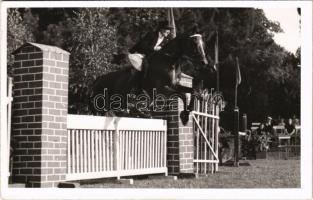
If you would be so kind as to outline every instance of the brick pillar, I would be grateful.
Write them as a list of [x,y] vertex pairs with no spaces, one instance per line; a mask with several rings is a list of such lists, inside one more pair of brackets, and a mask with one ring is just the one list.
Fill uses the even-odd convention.
[[56,187],[57,183],[64,180],[66,171],[67,161],[67,123],[68,85],[69,53],[61,49],[56,47],[32,43],[26,43],[14,52],[15,57],[14,70],[14,85],[13,116],[12,125],[13,137],[18,142],[14,152],[13,173],[13,181],[19,183],[26,183],[26,187]]
[[[162,118],[167,120],[167,125],[168,129],[167,134],[167,161],[168,173],[174,175],[188,173],[194,173],[193,164],[193,151],[194,147],[193,136],[193,120],[191,115],[189,116],[189,120],[187,124],[183,125],[180,117],[180,113],[183,109],[183,103],[181,99],[174,98],[173,100],[168,100],[167,104],[171,103],[172,107],[167,107],[168,111],[164,113],[154,114],[154,116],[158,118]],[[182,74],[182,78],[180,84],[187,87],[192,87],[192,77]]]

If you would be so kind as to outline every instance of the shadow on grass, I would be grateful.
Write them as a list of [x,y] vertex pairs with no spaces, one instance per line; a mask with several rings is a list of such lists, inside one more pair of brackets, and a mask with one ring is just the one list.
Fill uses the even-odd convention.
[[[223,163],[219,166],[232,167],[238,167],[234,165],[234,161],[230,160],[228,161]],[[239,163],[239,167],[244,166],[250,166],[252,165],[248,162],[246,162],[240,161]]]

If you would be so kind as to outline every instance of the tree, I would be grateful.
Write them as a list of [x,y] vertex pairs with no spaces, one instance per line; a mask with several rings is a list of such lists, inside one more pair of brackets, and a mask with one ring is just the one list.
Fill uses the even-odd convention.
[[138,41],[149,31],[155,30],[160,20],[165,20],[167,17],[167,8],[110,8],[108,14],[108,20],[110,24],[116,27],[117,31],[117,54],[124,53],[128,53],[128,50]]
[[108,24],[107,15],[109,10],[105,8],[82,8],[77,11],[75,16],[70,23],[72,32],[70,42],[69,51],[71,52],[70,65],[70,70],[69,74],[70,78],[70,83],[69,87],[70,93],[69,100],[70,108],[69,112],[81,113],[79,112],[88,112],[87,108],[89,95],[91,91],[92,84],[98,76],[108,73],[117,69],[117,66],[110,63],[113,52],[115,52],[117,47],[116,38],[116,28]]
[[8,8],[7,19],[7,51],[8,71],[9,75],[13,75],[13,68],[14,56],[12,55],[13,51],[20,47],[22,45],[26,42],[34,42],[35,40],[34,34],[36,31],[38,19],[38,16],[33,16],[30,9],[23,10],[22,14],[17,8],[10,8],[9,10]]
[[[280,115],[288,115],[285,110],[299,110],[300,95],[300,71],[292,60],[289,53],[283,48],[276,44],[273,39],[273,34],[282,31],[278,22],[269,21],[264,14],[263,10],[250,8],[214,8],[202,9],[186,8],[174,10],[178,28],[178,32],[183,32],[193,23],[197,23],[202,29],[207,49],[207,53],[211,62],[210,65],[213,65],[214,52],[215,32],[218,31],[219,35],[220,82],[220,87],[225,99],[228,101],[228,105],[232,105],[234,97],[235,67],[234,57],[239,56],[242,79],[238,92],[238,101],[241,112],[246,112],[251,120],[262,120],[265,115],[269,114],[277,116]],[[211,88],[216,86],[215,76],[209,69],[197,68],[193,66],[188,68],[188,73],[193,76],[196,84],[204,81],[205,87]],[[282,94],[276,91],[290,91]],[[287,107],[293,109],[286,109]]]

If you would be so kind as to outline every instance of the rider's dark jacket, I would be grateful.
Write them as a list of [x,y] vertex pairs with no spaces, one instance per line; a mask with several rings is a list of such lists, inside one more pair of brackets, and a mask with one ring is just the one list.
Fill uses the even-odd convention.
[[[158,40],[159,34],[159,32],[148,32],[134,47],[129,50],[130,53],[139,53],[148,56],[154,52],[154,48]],[[167,42],[168,44],[169,39],[165,37],[159,46],[163,47]]]

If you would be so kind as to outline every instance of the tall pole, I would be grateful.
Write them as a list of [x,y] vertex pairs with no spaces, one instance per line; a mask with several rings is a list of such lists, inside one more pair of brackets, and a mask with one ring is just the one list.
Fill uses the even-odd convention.
[[219,85],[220,87],[220,80],[219,80],[220,78],[219,65],[218,44],[218,32],[216,29],[216,34],[215,49],[215,62],[214,64],[216,72],[216,89],[218,93],[220,89]]
[[242,129],[241,129],[243,132],[247,132],[247,115],[245,112],[242,117]]
[[217,92],[221,91],[220,90],[220,86],[219,88],[220,83],[218,82],[220,82],[219,78],[220,80],[219,71],[219,66],[217,63],[216,67],[217,65],[216,70],[217,75],[216,76],[217,80],[216,84]]
[[168,13],[168,21],[173,28],[171,32],[173,38],[177,37],[176,36],[176,28],[175,21],[174,17],[173,8],[169,8]]
[[234,99],[234,107],[236,110],[237,106],[237,96],[238,86],[236,82],[235,86]]
[[237,105],[237,88],[238,90],[237,79],[236,81],[235,87],[234,102],[234,135],[234,166],[238,167],[239,165],[239,109]]
[[235,89],[234,100],[234,125],[233,129],[235,137],[234,138],[234,166],[238,167],[239,165],[239,109],[237,105],[237,94],[238,86],[241,82],[241,76],[239,66],[239,61],[237,56],[236,58],[236,78]]
[[234,131],[235,135],[234,140],[234,166],[238,167],[239,165],[239,111],[238,107],[235,107],[234,110]]
[[241,83],[241,74],[239,66],[239,60],[237,56],[236,58],[236,74],[235,89],[235,99],[234,106],[236,109],[237,105],[237,88],[240,83]]

